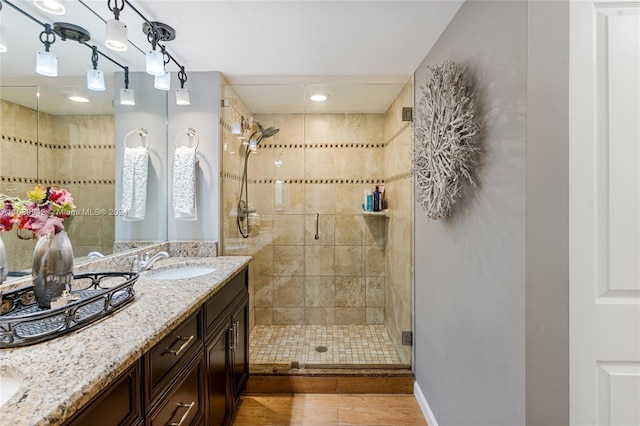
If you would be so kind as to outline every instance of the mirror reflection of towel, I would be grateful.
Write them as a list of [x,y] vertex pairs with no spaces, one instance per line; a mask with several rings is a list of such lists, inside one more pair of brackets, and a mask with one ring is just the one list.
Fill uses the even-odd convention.
[[197,153],[195,148],[187,147],[177,147],[174,156],[173,185],[173,198],[174,216],[176,220],[182,220],[193,221],[197,220],[196,197],[196,174],[195,170]]
[[148,150],[144,147],[139,147],[133,148],[125,147],[124,154],[122,197],[122,210],[125,213],[123,219],[129,221],[135,221],[144,220],[146,209],[146,202],[148,171]]

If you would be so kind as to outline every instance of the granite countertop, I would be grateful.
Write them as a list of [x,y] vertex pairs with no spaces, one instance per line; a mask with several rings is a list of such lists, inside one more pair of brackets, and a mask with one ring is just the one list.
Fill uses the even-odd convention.
[[[142,272],[134,287],[137,296],[134,301],[117,312],[85,328],[50,341],[21,348],[0,350],[0,376],[22,378],[22,385],[14,395],[0,407],[0,416],[3,424],[36,426],[61,424],[164,337],[172,329],[194,312],[250,261],[250,257],[243,256],[223,257],[202,258],[172,258],[156,262],[151,271]],[[157,281],[152,278],[154,272],[179,266],[212,266],[216,271],[195,278]]]

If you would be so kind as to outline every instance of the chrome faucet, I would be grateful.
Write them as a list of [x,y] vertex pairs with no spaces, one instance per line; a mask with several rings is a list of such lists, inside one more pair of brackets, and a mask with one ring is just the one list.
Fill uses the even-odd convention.
[[91,260],[105,257],[105,255],[101,253],[96,251],[93,251],[87,254],[87,260]]
[[[141,259],[139,255],[135,255],[131,257],[132,261],[132,266],[131,268],[132,272],[139,272],[149,270],[156,261],[160,259],[166,259],[170,257],[169,253],[165,251],[160,252],[156,253],[153,251],[149,251],[145,253],[143,258]],[[154,255],[151,257],[152,253]]]

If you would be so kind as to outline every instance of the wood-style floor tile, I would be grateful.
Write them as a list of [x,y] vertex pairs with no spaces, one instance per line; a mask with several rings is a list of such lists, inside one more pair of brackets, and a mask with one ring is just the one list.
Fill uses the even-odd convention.
[[373,426],[406,425],[417,426],[427,424],[413,395],[398,395],[360,394],[356,395],[344,394],[297,394],[287,395],[246,395],[242,397],[241,403],[232,424],[236,426],[262,425],[277,426],[285,426],[294,425],[298,426],[313,425],[331,426],[348,425],[369,425]]

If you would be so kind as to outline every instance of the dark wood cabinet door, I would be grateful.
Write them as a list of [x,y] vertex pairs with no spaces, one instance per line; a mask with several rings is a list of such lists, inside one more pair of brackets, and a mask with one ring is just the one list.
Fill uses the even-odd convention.
[[230,412],[230,399],[228,395],[229,383],[228,366],[229,330],[225,325],[229,323],[225,320],[221,328],[215,333],[207,346],[208,380],[208,409],[209,413],[208,422],[209,426],[223,426],[228,419]]
[[249,376],[249,315],[248,296],[246,295],[241,298],[232,315],[232,327],[231,329],[234,334],[232,341],[233,344],[231,353],[232,359],[232,387],[233,385],[232,393],[234,397],[234,408],[235,402],[240,396],[244,390]]
[[92,400],[87,407],[65,424],[69,426],[122,426],[135,425],[142,419],[141,394],[142,385],[140,367],[140,362],[137,362],[120,376],[102,392]]

